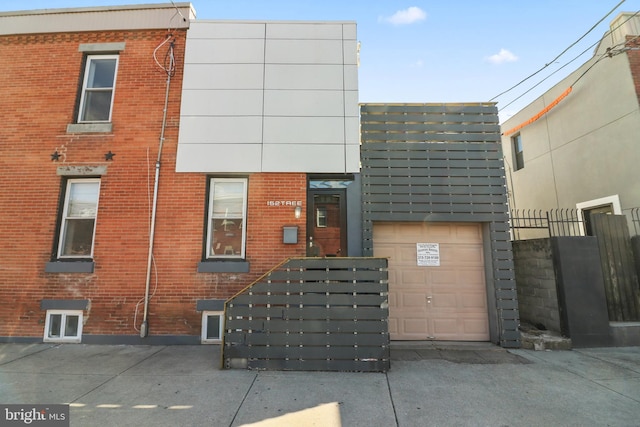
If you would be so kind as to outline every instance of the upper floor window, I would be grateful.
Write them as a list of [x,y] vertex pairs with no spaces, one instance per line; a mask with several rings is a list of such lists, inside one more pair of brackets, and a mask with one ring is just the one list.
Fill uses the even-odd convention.
[[524,168],[524,164],[523,147],[522,141],[521,134],[518,134],[512,137],[512,148],[514,155],[514,170],[516,171]]
[[82,90],[78,114],[78,123],[99,122],[110,122],[114,95],[118,62],[118,55],[88,55],[84,74]]
[[207,258],[244,258],[245,253],[246,233],[247,178],[211,178],[209,192],[207,242]]
[[66,185],[65,196],[63,205],[58,247],[58,258],[91,258],[93,254],[94,238],[100,186],[100,179],[91,178],[87,179],[69,179]]

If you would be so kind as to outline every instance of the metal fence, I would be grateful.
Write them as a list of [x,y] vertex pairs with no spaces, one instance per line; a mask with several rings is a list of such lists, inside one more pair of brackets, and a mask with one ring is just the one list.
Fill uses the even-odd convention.
[[640,236],[640,207],[635,207],[637,208],[632,208],[630,211],[631,220],[633,227],[634,231],[634,235],[639,236]]
[[510,224],[513,240],[520,240],[524,235],[521,230],[543,230],[546,235],[541,237],[555,237],[578,236],[584,235],[584,222],[577,209],[567,209],[564,208],[547,211],[541,210],[514,210],[510,211]]
[[[587,226],[582,215],[578,209],[566,208],[560,208],[547,211],[543,210],[528,209],[514,210],[510,210],[510,227],[513,240],[522,240],[534,238],[582,236],[587,234]],[[629,232],[631,236],[640,236],[640,207],[636,207],[624,211],[622,216],[626,216],[629,227]]]

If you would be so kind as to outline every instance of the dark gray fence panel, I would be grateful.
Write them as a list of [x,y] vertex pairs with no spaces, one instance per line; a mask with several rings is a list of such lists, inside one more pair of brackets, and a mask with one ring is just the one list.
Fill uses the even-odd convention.
[[505,176],[496,104],[361,104],[361,146],[363,206],[363,254],[373,255],[373,222],[465,222],[488,223],[490,228],[488,248],[484,256],[491,256],[493,283],[489,285],[495,294],[495,299],[491,305],[497,312],[496,319],[500,343],[503,347],[519,347],[517,298],[509,233]]
[[226,303],[223,359],[227,367],[241,366],[251,369],[366,371],[385,371],[389,369],[388,299],[388,283],[387,260],[378,258],[296,258],[284,263]]
[[640,321],[640,292],[626,216],[621,215],[593,214],[592,219],[592,232],[597,236],[602,265],[609,316],[610,321]]

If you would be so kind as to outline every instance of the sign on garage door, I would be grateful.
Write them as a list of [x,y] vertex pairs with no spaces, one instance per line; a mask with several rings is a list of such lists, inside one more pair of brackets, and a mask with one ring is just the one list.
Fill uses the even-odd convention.
[[[488,315],[481,225],[465,223],[375,223],[373,229],[374,257],[389,257],[389,331],[392,340],[434,340],[489,341]],[[438,266],[432,256],[429,265],[420,265],[418,250],[430,248],[432,253],[437,243]],[[429,243],[428,247],[421,244]]]

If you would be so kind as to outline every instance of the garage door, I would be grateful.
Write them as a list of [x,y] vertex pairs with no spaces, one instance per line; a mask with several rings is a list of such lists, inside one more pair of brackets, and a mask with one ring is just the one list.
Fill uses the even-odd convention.
[[[489,341],[488,315],[481,224],[455,223],[375,223],[373,229],[374,256],[389,258],[389,331],[392,340],[434,340]],[[439,250],[439,266],[417,266],[417,243],[437,243]]]

